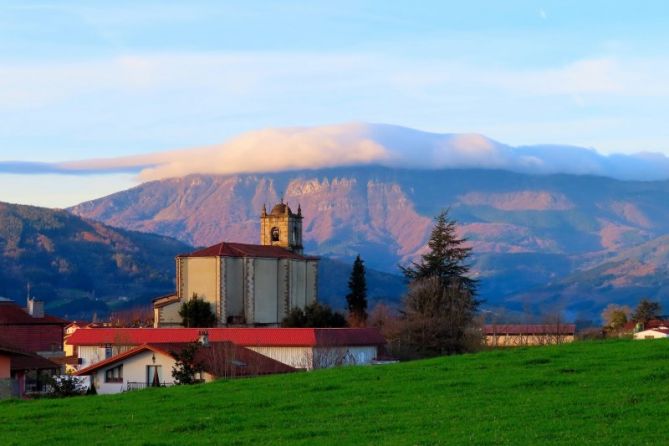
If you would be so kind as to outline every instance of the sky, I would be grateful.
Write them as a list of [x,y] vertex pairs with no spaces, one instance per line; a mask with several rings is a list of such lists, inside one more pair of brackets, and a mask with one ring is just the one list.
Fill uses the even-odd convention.
[[[0,1],[0,162],[59,163],[105,158],[115,159],[219,144],[259,129],[351,123],[389,123],[437,133],[477,133],[512,146],[555,144],[593,148],[602,155],[653,152],[669,155],[668,101],[669,97],[669,2],[552,1],[344,1],[332,2],[250,1],[128,2]],[[125,171],[70,173],[0,168],[0,200],[60,208],[134,186],[145,177]]]

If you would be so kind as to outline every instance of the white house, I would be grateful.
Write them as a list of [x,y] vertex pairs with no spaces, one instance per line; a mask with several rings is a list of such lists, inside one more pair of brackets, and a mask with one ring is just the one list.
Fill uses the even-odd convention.
[[655,328],[641,331],[634,334],[634,340],[656,339],[669,338],[669,328],[662,326]]
[[[172,343],[170,344],[144,344],[130,349],[125,352],[99,362],[76,373],[77,376],[91,376],[91,380],[99,394],[109,394],[152,387],[170,386],[176,384],[172,374],[177,361],[175,357],[192,343]],[[293,368],[247,349],[237,346],[229,342],[196,344],[194,361],[204,369],[194,378],[207,382],[219,378],[229,378],[295,372]]]

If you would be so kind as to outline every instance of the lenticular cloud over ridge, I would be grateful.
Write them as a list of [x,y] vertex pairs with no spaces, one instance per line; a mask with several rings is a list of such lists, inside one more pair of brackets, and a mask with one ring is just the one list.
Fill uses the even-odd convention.
[[[602,155],[593,149],[562,145],[508,146],[478,134],[446,134],[430,133],[393,125],[353,123],[327,126],[268,129],[245,133],[219,145],[122,158],[81,161],[47,165],[35,164],[34,174],[47,169],[52,172],[76,174],[127,171],[139,172],[139,178],[146,181],[195,174],[224,174],[266,172],[357,165],[378,165],[400,168],[469,168],[500,169],[533,174],[585,174],[632,180],[658,180],[669,179],[669,158],[663,154],[653,153]],[[31,173],[30,163],[0,162],[0,172]]]

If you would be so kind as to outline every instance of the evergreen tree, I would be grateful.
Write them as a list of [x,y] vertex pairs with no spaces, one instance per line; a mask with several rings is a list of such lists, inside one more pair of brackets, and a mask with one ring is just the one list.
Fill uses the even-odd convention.
[[456,237],[456,222],[448,218],[448,211],[442,211],[435,219],[435,223],[428,245],[430,251],[423,255],[420,262],[415,262],[402,270],[409,282],[409,291],[404,300],[405,307],[404,316],[404,332],[405,342],[417,355],[426,356],[443,354],[460,353],[476,347],[471,335],[474,317],[480,302],[476,298],[477,281],[468,276],[469,268],[467,261],[471,253],[471,248],[464,246],[466,240]]
[[179,315],[182,317],[182,325],[185,327],[212,327],[216,326],[217,320],[216,316],[213,312],[210,303],[207,302],[199,298],[197,294],[194,293],[191,300],[183,303],[179,311]]
[[411,282],[430,277],[437,277],[441,279],[445,286],[458,286],[465,290],[472,297],[476,295],[477,281],[468,276],[470,267],[467,261],[471,253],[471,248],[464,246],[466,239],[459,239],[456,234],[456,222],[448,217],[448,210],[443,210],[435,219],[435,224],[428,242],[429,252],[423,255],[420,262],[413,262],[409,267],[400,267],[406,278]]
[[367,290],[364,263],[358,254],[354,262],[348,284],[350,292],[346,297],[349,315],[353,325],[358,326],[365,326],[367,319]]

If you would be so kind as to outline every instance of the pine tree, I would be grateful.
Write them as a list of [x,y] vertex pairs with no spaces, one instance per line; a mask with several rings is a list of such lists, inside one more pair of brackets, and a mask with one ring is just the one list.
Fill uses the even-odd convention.
[[404,314],[405,321],[404,336],[409,347],[417,354],[423,356],[458,353],[470,350],[478,341],[471,335],[474,316],[480,303],[476,298],[477,281],[468,276],[470,266],[467,262],[472,249],[463,245],[467,241],[456,236],[456,222],[448,218],[448,211],[442,211],[435,219],[435,224],[428,243],[429,251],[423,255],[420,261],[402,269],[405,276],[409,281],[409,291],[404,300],[405,309]]
[[366,325],[367,317],[367,290],[364,263],[358,254],[354,262],[348,284],[350,292],[346,297],[348,306],[349,316],[354,326],[362,326]]
[[477,281],[468,276],[470,267],[467,261],[471,254],[471,248],[464,246],[466,239],[459,239],[456,234],[456,222],[448,217],[448,210],[443,210],[435,219],[435,224],[428,244],[429,252],[423,255],[420,262],[413,262],[409,267],[400,267],[406,278],[411,282],[430,277],[437,277],[441,279],[445,286],[457,286],[466,291],[472,296],[476,296]]

